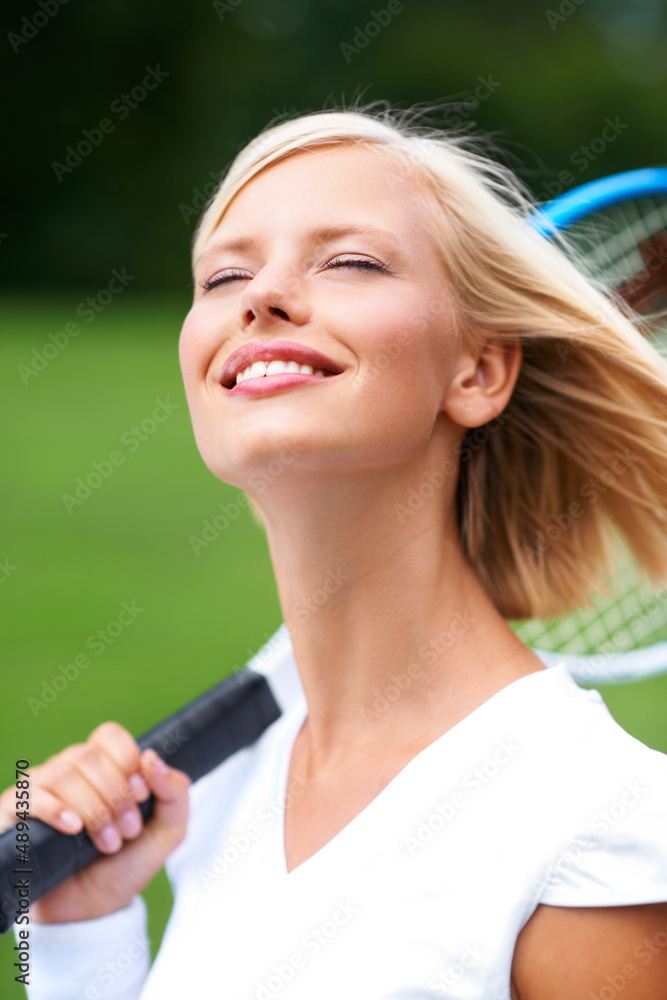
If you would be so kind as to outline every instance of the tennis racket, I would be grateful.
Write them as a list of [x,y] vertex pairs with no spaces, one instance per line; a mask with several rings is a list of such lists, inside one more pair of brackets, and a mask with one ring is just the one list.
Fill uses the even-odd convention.
[[[629,172],[584,185],[547,204],[529,222],[546,237],[564,229],[605,281],[617,289],[639,313],[653,312],[667,303],[667,169],[656,168]],[[235,753],[251,745],[303,692],[287,629],[284,623],[242,670],[236,672],[136,741],[142,750],[150,746],[196,781]],[[596,609],[546,623],[535,620],[509,623],[525,643],[532,647],[547,666],[564,661],[575,679],[605,683],[667,672],[667,589],[653,591],[640,584],[631,564],[621,566],[610,586],[615,593],[614,601],[596,601]],[[22,908],[18,880],[29,879],[30,901],[35,901],[100,855],[88,834],[66,835],[37,820],[30,820],[30,847],[26,863],[18,862],[16,832],[13,828],[0,835],[0,933],[8,932]],[[632,651],[618,651],[618,636],[630,620],[641,623],[640,630],[632,629]],[[153,813],[153,796],[139,806],[145,820]],[[664,342],[664,331],[656,330],[656,346]]]
[[[613,288],[639,315],[652,316],[667,308],[667,168],[643,168],[603,178],[572,189],[541,208],[531,219],[532,225],[547,238],[562,230],[569,243],[607,288]],[[536,652],[547,666],[564,662],[575,679],[587,683],[625,682],[667,672],[667,586],[656,588],[642,582],[630,558],[620,561],[613,578],[607,582],[614,598],[605,600],[593,594],[594,608],[546,622],[535,620],[510,623],[520,638]],[[650,338],[658,351],[667,357],[667,313],[659,322],[651,324]]]
[[[244,668],[234,673],[138,739],[139,749],[154,748],[173,767],[183,771],[195,782],[235,753],[252,744],[297,698],[302,689],[286,627],[282,625]],[[38,819],[28,819],[29,846],[18,840],[16,826],[0,834],[0,933],[7,932],[27,907],[101,854],[85,831],[75,835],[64,834]],[[146,801],[137,804],[145,822],[152,814],[155,800],[152,795]]]

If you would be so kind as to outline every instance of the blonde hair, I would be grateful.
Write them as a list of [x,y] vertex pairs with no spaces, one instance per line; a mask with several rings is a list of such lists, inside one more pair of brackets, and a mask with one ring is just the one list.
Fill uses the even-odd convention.
[[[523,355],[519,376],[499,428],[475,429],[477,446],[465,449],[473,434],[466,432],[459,458],[457,492],[458,523],[463,551],[496,607],[508,619],[555,617],[591,603],[590,590],[603,590],[602,573],[611,575],[621,539],[652,582],[662,581],[667,564],[667,363],[649,343],[618,298],[590,274],[561,237],[547,241],[525,222],[534,207],[529,193],[512,171],[489,157],[477,137],[415,123],[410,114],[381,106],[309,113],[267,128],[246,146],[232,162],[200,218],[193,241],[193,267],[232,199],[259,171],[297,151],[328,145],[358,144],[391,159],[398,177],[411,177],[426,205],[434,236],[448,272],[448,296],[454,300],[458,327],[468,343],[492,335],[502,340],[520,337]],[[551,526],[565,524],[556,544],[538,545]],[[592,486],[595,476],[605,488]]]

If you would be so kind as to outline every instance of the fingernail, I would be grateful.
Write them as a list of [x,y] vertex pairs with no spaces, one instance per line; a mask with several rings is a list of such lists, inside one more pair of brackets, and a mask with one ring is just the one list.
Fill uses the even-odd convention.
[[138,833],[141,828],[141,821],[138,815],[133,811],[129,810],[120,816],[118,822],[118,826],[125,837],[133,837]]
[[69,810],[63,810],[60,814],[60,819],[62,823],[73,831],[81,830],[82,822],[78,816]]
[[143,778],[139,774],[134,774],[129,779],[129,786],[134,796],[139,799],[146,798],[150,793],[150,792]]
[[114,826],[106,826],[98,833],[97,838],[105,849],[112,851],[117,850],[121,845],[122,841]]

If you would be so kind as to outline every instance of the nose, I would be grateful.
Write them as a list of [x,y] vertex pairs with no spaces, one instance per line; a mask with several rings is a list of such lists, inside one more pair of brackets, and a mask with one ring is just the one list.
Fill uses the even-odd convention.
[[285,324],[302,325],[309,321],[311,310],[306,300],[303,284],[293,272],[283,268],[266,265],[247,284],[241,300],[241,326],[244,331],[259,331],[263,328],[269,330]]

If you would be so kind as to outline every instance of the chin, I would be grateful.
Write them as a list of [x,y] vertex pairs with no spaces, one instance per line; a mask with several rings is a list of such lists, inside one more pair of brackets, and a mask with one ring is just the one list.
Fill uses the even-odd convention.
[[[235,434],[233,441],[226,435],[224,440],[209,435],[195,435],[200,453],[209,470],[222,481],[245,491],[251,495],[260,494],[266,489],[267,485],[293,470],[300,458],[309,451],[308,443],[301,438],[296,439],[293,433],[287,435],[274,428],[274,432],[245,434]],[[321,447],[315,451],[321,454]]]

